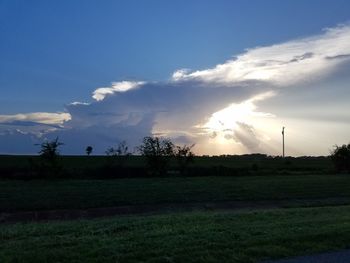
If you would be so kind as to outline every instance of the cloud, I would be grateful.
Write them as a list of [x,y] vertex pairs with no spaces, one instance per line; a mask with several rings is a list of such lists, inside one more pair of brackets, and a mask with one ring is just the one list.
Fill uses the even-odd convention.
[[[28,141],[33,141],[32,137],[40,138],[44,135],[59,130],[65,130],[64,123],[71,119],[71,114],[64,112],[55,113],[39,112],[32,113],[24,113],[9,115],[0,115],[0,137],[4,140],[4,136],[12,139],[13,143],[12,144],[14,149],[16,148],[19,141],[24,141],[23,136],[24,138],[27,134],[29,138]],[[31,150],[32,149],[31,144],[27,144]]]
[[284,86],[294,84],[316,74],[319,76],[324,73],[328,73],[344,60],[349,59],[350,51],[350,25],[341,25],[337,27],[326,29],[323,34],[316,36],[304,38],[270,46],[249,49],[244,53],[239,55],[234,59],[230,60],[211,69],[190,72],[187,70],[181,70],[174,72],[173,77],[174,81],[198,80],[206,82],[214,82],[229,85],[246,81],[256,80],[265,81],[278,86]]
[[257,108],[256,103],[263,100],[273,97],[277,94],[273,91],[269,91],[264,93],[256,95],[246,100],[239,103],[232,103],[227,107],[219,111],[213,113],[210,117],[207,122],[201,125],[198,125],[199,128],[210,131],[215,131],[216,137],[220,132],[224,132],[234,130],[238,123],[245,122],[249,121],[252,117],[258,117],[267,118],[276,117],[272,114],[263,112],[256,111]]
[[238,127],[237,130],[236,128],[232,137],[235,141],[241,143],[247,148],[249,152],[256,153],[261,151],[260,144],[261,144],[261,140],[259,139],[253,126],[242,122],[237,122]]
[[88,105],[91,103],[84,102],[80,102],[76,101],[69,104],[70,105],[75,105],[73,106],[78,105]]
[[[131,147],[139,144],[141,138],[148,135],[155,134],[170,137],[180,142],[188,142],[195,143],[200,135],[207,132],[197,126],[201,123],[205,123],[210,118],[211,114],[235,102],[239,102],[250,98],[259,91],[267,90],[265,87],[259,87],[258,83],[249,87],[237,85],[234,89],[227,89],[227,86],[217,85],[209,86],[197,81],[188,81],[185,83],[175,83],[170,81],[159,83],[147,83],[140,85],[138,89],[133,89],[126,92],[115,94],[109,94],[103,100],[93,102],[89,105],[75,104],[71,104],[67,106],[67,110],[71,115],[71,120],[65,123],[66,130],[62,136],[72,137],[68,134],[74,134],[79,135],[78,130],[85,133],[88,129],[89,133],[95,134],[95,138],[99,138],[103,145],[110,144],[114,144],[121,140],[127,140]],[[82,137],[76,140],[77,141],[82,141]]]
[[24,124],[29,122],[34,123],[52,125],[61,125],[65,122],[70,120],[72,116],[68,113],[63,112],[55,113],[40,112],[36,112],[34,113],[22,113],[11,115],[0,115],[0,124],[8,124],[15,123],[20,124],[21,122]]
[[[153,134],[171,137],[177,143],[196,143],[196,151],[200,154],[242,153],[264,151],[276,155],[279,141],[270,139],[280,135],[280,127],[286,121],[285,116],[292,117],[296,111],[307,111],[308,100],[303,105],[300,98],[309,89],[318,91],[311,96],[321,94],[319,84],[328,78],[329,82],[323,89],[327,89],[334,84],[333,73],[350,61],[350,26],[342,25],[327,30],[317,36],[303,38],[269,46],[249,49],[224,63],[209,69],[197,71],[183,69],[176,71],[168,81],[158,82],[129,81],[113,82],[110,87],[97,88],[92,95],[92,101],[88,103],[74,102],[66,105],[66,113],[36,113],[9,115],[0,115],[0,127],[5,138],[17,138],[23,139],[26,135],[33,140],[32,136],[53,138],[59,136],[66,145],[62,152],[82,154],[86,145],[93,145],[96,153],[103,153],[106,148],[125,139],[131,147],[138,145],[143,137]],[[292,89],[296,100],[289,101],[290,94],[283,91]],[[278,107],[270,107],[279,103]]]
[[111,86],[112,87],[103,87],[96,89],[93,93],[93,98],[98,101],[102,100],[108,95],[114,94],[119,92],[119,93],[128,91],[129,90],[134,89],[145,83],[145,82],[140,81],[136,82],[132,81],[123,81],[119,82],[113,82]]

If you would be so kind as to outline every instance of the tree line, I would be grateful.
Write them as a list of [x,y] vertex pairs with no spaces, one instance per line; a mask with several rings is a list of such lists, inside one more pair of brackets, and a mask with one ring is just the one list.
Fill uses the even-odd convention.
[[[144,156],[147,164],[148,171],[154,175],[163,175],[168,171],[170,160],[175,158],[179,173],[183,175],[186,174],[188,166],[193,163],[195,154],[191,151],[195,144],[189,145],[184,145],[182,146],[176,145],[168,138],[147,136],[143,138],[141,146],[135,147],[139,153]],[[59,164],[60,148],[64,143],[59,141],[57,136],[53,141],[45,141],[39,145],[40,147],[39,156],[41,157],[41,161],[39,165],[36,165],[42,170],[48,170],[55,174],[59,173],[61,168]],[[115,147],[110,147],[105,151],[109,166],[115,166],[122,168],[130,155],[132,155],[127,145],[126,141],[122,141]],[[93,146],[87,146],[85,150],[87,155],[90,156],[93,151]]]
[[[177,169],[180,174],[186,174],[188,167],[194,160],[194,153],[191,151],[194,145],[186,145],[180,146],[176,145],[168,138],[153,136],[148,136],[143,138],[142,143],[135,149],[145,158],[148,170],[148,172],[154,175],[162,175],[168,172],[170,160],[176,160],[177,165]],[[41,170],[45,170],[56,174],[59,173],[62,167],[59,164],[58,158],[60,154],[60,146],[64,145],[58,137],[51,141],[46,141],[40,144],[40,149],[39,154],[41,158],[40,164],[35,166]],[[132,155],[126,142],[122,141],[115,147],[109,147],[105,152],[108,158],[108,166],[123,168],[130,155]],[[350,143],[339,146],[335,145],[330,157],[334,165],[336,172],[346,172],[350,173]],[[90,156],[93,151],[93,146],[87,146],[85,150],[87,155]]]

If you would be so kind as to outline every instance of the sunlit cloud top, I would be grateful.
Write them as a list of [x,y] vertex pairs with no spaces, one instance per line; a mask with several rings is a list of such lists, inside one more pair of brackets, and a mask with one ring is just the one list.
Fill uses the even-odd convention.
[[211,69],[196,71],[191,71],[182,69],[175,72],[172,77],[174,81],[197,80],[208,82],[216,82],[228,85],[239,82],[257,80],[270,82],[276,85],[289,85],[317,74],[317,75],[330,73],[332,69],[340,63],[350,58],[350,26],[347,24],[332,28],[325,29],[323,34],[316,36],[298,39],[275,45],[250,49],[230,60]]

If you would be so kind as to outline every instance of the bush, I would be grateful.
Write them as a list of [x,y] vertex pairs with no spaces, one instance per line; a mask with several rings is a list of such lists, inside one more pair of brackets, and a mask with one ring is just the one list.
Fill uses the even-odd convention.
[[124,167],[131,154],[127,145],[126,141],[121,141],[116,148],[112,147],[111,147],[106,150],[107,160],[107,168],[113,170],[115,167],[122,168]]
[[350,170],[350,143],[347,145],[338,146],[336,145],[334,150],[331,155],[331,158],[334,164],[335,168],[337,172],[347,171],[349,174]]
[[91,153],[92,153],[93,149],[93,147],[91,146],[87,146],[85,152],[86,150],[86,153],[89,157]]
[[138,149],[143,156],[145,156],[149,170],[154,175],[162,175],[166,174],[168,167],[170,159],[174,154],[174,145],[171,140],[166,138],[152,137],[144,137],[142,145]]
[[37,164],[34,163],[33,166],[34,167],[38,170],[39,174],[43,175],[52,175],[56,176],[60,174],[62,167],[59,161],[59,155],[60,157],[59,148],[60,146],[65,145],[61,142],[59,142],[59,138],[57,136],[55,140],[49,141],[45,141],[39,145],[41,149],[40,148],[39,154],[40,158],[40,162]]
[[175,158],[176,158],[180,174],[183,175],[185,175],[188,171],[188,166],[192,163],[194,162],[194,154],[191,150],[194,146],[194,144],[190,146],[185,145],[183,146],[176,146],[174,152]]

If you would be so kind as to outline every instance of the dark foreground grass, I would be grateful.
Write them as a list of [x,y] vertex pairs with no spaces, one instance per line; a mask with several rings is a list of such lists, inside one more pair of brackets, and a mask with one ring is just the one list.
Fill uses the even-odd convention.
[[[192,165],[194,167],[207,167],[218,166],[236,168],[250,167],[254,164],[263,169],[286,169],[291,168],[294,170],[328,170],[332,169],[332,163],[330,157],[288,157],[284,158],[276,157],[271,157],[261,154],[251,154],[249,155],[217,156],[196,156]],[[63,155],[60,159],[62,165],[68,170],[89,169],[100,168],[106,165],[108,158],[105,156],[69,156]],[[8,155],[0,155],[0,168],[19,169],[17,168],[24,169],[29,168],[31,161],[39,161],[39,156],[37,155],[28,156]],[[145,157],[133,155],[125,160],[125,166],[130,167],[144,167],[146,164]],[[170,163],[175,167],[176,163],[174,160]]]
[[242,200],[274,200],[319,199],[328,198],[327,205],[330,199],[342,199],[345,203],[350,200],[350,175],[296,175],[294,176],[260,176],[238,177],[227,177],[153,178],[146,179],[140,178],[105,180],[34,180],[30,181],[12,180],[0,180],[0,212],[58,209],[77,209],[126,205],[201,202],[208,202]]
[[218,213],[200,212],[172,214],[144,217],[128,217],[104,219],[89,221],[39,223],[8,225],[0,225],[0,262],[246,262],[257,262],[261,260],[313,253],[317,252],[348,248],[350,241],[350,206],[340,207],[306,208],[273,210],[267,211],[234,213],[224,212]]

